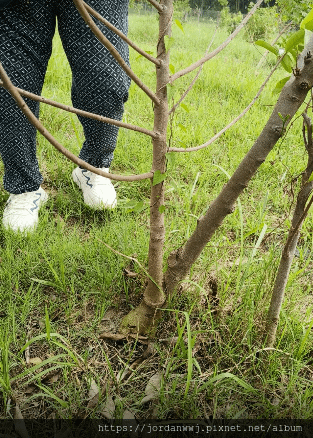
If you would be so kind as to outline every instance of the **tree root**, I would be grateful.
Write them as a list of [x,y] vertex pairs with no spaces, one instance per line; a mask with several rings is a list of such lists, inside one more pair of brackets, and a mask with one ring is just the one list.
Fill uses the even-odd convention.
[[134,334],[144,335],[151,334],[155,331],[157,323],[161,318],[161,313],[160,309],[149,307],[143,300],[138,307],[128,313],[122,320],[120,327],[119,332],[123,334],[136,333]]

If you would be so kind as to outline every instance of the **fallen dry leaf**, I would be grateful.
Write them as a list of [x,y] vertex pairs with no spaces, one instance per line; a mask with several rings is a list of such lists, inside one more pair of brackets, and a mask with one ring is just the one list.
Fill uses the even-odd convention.
[[90,387],[88,394],[88,398],[89,400],[93,398],[93,397],[99,393],[99,389],[97,383],[92,379]]
[[41,363],[42,361],[42,359],[38,357],[33,357],[35,358],[30,358],[29,361],[30,364],[36,365]]
[[30,435],[29,434],[27,431],[23,416],[18,405],[16,404],[14,412],[14,424],[16,432],[20,435],[21,438],[29,438]]
[[131,411],[127,410],[125,410],[123,414],[123,420],[130,420],[128,424],[131,426],[129,434],[130,438],[137,438],[138,436],[138,432],[136,431],[137,427],[137,423],[136,419],[134,415]]
[[125,410],[123,414],[123,420],[135,420],[135,416],[134,415],[131,411],[127,410]]
[[115,408],[115,404],[111,395],[108,395],[106,400],[105,405],[102,411],[102,414],[104,418],[109,419],[113,419],[114,417]]
[[49,373],[42,378],[42,382],[48,385],[52,385],[54,383],[59,379],[60,375],[60,371],[53,371]]
[[144,404],[156,399],[159,397],[159,393],[161,386],[162,377],[162,373],[155,373],[149,380],[147,385],[145,389],[145,392],[146,396],[142,399],[141,404]]
[[97,405],[99,401],[99,394],[97,394],[90,400],[89,401],[87,405],[87,409],[94,409]]
[[123,271],[124,275],[130,278],[136,278],[138,275],[138,273],[127,270],[129,269],[124,268]]
[[[29,346],[25,349],[24,353],[26,364],[28,364],[30,359],[30,351]],[[28,340],[25,341],[28,342]]]
[[88,397],[89,401],[87,407],[87,409],[93,409],[97,404],[99,400],[99,390],[98,386],[94,380],[92,380],[91,383],[90,388],[88,393]]
[[29,385],[29,387],[28,385],[24,391],[25,394],[31,394],[36,388],[36,386],[34,385]]

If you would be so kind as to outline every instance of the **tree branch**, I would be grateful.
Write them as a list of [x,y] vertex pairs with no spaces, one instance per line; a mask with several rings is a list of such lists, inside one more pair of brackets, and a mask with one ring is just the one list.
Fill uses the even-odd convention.
[[160,65],[160,60],[157,59],[147,53],[139,47],[132,41],[122,32],[114,26],[97,12],[87,4],[83,1],[83,4],[87,11],[101,22],[107,27],[114,32],[131,47],[147,59],[153,63],[158,66]]
[[164,10],[164,6],[158,3],[157,1],[153,0],[147,0],[150,4],[156,8],[159,12],[162,12]]
[[[154,132],[138,126],[126,123],[99,115],[88,112],[66,105],[60,103],[35,94],[19,88],[15,87],[19,94],[26,97],[36,101],[41,102],[60,109],[85,117],[100,121],[106,123],[145,134],[153,138],[158,138],[158,134]],[[0,86],[4,86],[3,82],[0,79]]]
[[[201,65],[197,73],[187,89],[182,95],[181,97],[176,104],[175,103],[169,112],[169,115],[175,111],[176,109],[180,104],[186,97],[191,90],[193,86],[197,80],[202,70],[203,66],[204,65]],[[219,25],[220,24],[217,24],[211,41],[206,52],[207,54],[210,49],[214,41]]]
[[220,131],[208,141],[201,145],[195,147],[187,148],[180,148],[172,147],[167,150],[170,152],[190,152],[197,151],[206,147],[213,143],[215,141],[230,128],[236,123],[246,114],[256,101],[264,89],[269,80],[278,67],[284,55],[278,59],[278,61],[275,66],[261,86],[256,95],[249,105],[243,110],[243,112],[234,119]]
[[87,11],[83,3],[83,0],[73,0],[76,7],[84,20],[94,34],[103,45],[104,45],[126,73],[149,97],[156,105],[159,105],[159,100],[156,96],[137,76],[131,69],[124,60],[117,50],[113,45],[103,34],[98,28]]
[[214,57],[220,52],[232,41],[245,25],[251,17],[256,11],[263,1],[264,0],[258,0],[258,1],[242,21],[232,34],[216,49],[196,62],[192,64],[188,67],[184,69],[177,72],[170,77],[169,83],[173,83],[177,79],[189,73],[206,62]]
[[12,84],[1,63],[0,64],[0,75],[4,85],[4,88],[10,93],[17,103],[18,106],[27,118],[46,139],[60,152],[77,165],[101,176],[103,176],[116,181],[135,181],[152,178],[153,174],[152,172],[139,175],[122,176],[104,172],[102,170],[91,165],[77,157],[61,145],[50,133],[35,116],[22,98],[14,85]]

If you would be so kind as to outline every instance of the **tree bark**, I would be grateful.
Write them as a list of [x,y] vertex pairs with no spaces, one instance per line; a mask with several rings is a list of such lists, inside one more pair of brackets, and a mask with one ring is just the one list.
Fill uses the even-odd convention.
[[[128,314],[122,321],[120,329],[123,332],[136,331],[134,332],[144,333],[150,328],[154,319],[159,317],[159,313],[158,309],[163,306],[166,298],[163,288],[163,250],[165,234],[164,219],[164,213],[161,207],[164,206],[164,181],[154,185],[152,178],[151,183],[150,212],[150,234],[148,264],[148,272],[150,276],[148,280],[148,285],[144,293],[143,300],[139,306]],[[173,11],[173,0],[164,0],[162,3],[162,10],[159,14],[159,36],[157,50],[157,59],[160,60],[160,65],[156,67],[156,74],[157,78],[156,89],[156,95],[159,101],[154,108],[154,131],[158,134],[158,138],[153,138],[153,157],[152,172],[160,171],[161,175],[166,172],[167,133],[167,127],[169,114],[167,92],[167,85],[169,81],[169,52],[166,52],[164,38],[165,34],[170,36]]]

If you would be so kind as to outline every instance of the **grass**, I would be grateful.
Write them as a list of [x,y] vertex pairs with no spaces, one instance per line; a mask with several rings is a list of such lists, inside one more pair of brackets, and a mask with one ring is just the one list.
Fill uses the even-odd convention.
[[[115,212],[94,212],[84,205],[81,194],[71,180],[72,165],[43,138],[38,135],[38,157],[45,180],[44,185],[50,196],[47,206],[41,212],[37,233],[25,236],[15,235],[0,228],[0,326],[1,332],[0,399],[1,419],[12,416],[9,399],[18,402],[24,418],[74,418],[84,415],[101,419],[108,394],[112,395],[116,406],[115,417],[122,418],[125,409],[131,410],[137,419],[160,418],[312,418],[312,255],[313,215],[309,216],[303,228],[298,257],[293,264],[279,325],[276,351],[265,351],[262,342],[265,318],[277,267],[290,222],[290,209],[293,202],[291,180],[304,169],[305,153],[298,119],[283,140],[272,152],[241,198],[233,215],[227,218],[205,249],[178,293],[169,303],[157,332],[151,354],[143,361],[144,343],[129,340],[125,342],[105,341],[99,338],[100,331],[115,332],[121,317],[140,302],[146,279],[144,272],[135,264],[109,250],[101,241],[147,265],[149,226],[148,210],[149,182],[116,183],[119,203]],[[166,234],[165,257],[185,241],[194,229],[196,222],[219,192],[263,128],[276,98],[270,92],[283,73],[279,70],[250,112],[216,142],[200,152],[176,154],[169,163],[166,194]],[[185,101],[188,111],[178,108],[172,123],[172,146],[193,146],[203,143],[241,112],[252,99],[271,68],[273,60],[255,77],[254,71],[261,54],[259,49],[240,37],[205,66],[196,85]],[[148,137],[121,129],[111,171],[118,173],[142,173],[150,170],[153,151]],[[201,57],[212,38],[214,27],[212,22],[197,23],[192,21],[184,24],[185,34],[176,26],[173,30],[175,44],[172,49],[171,62],[176,71]],[[84,135],[76,116],[42,105],[40,117],[45,125],[65,147],[78,154]],[[71,73],[57,36],[43,91],[44,96],[70,104]],[[152,128],[152,105],[143,93],[132,84],[123,120]],[[154,52],[157,38],[157,21],[154,15],[149,18],[130,15],[130,36],[146,50]],[[142,80],[154,89],[154,67],[131,51],[131,65]],[[164,373],[158,403],[141,404],[149,378],[158,372]],[[93,378],[101,390],[98,402],[92,409],[87,409],[90,383]],[[188,85],[191,77],[183,77],[169,91],[170,101],[176,100]],[[138,368],[119,382],[118,373],[136,360]],[[25,354],[27,342],[30,357],[44,361],[36,365],[26,364]],[[0,188],[0,209],[4,208],[8,194]],[[219,30],[213,47],[225,39],[225,31]],[[141,211],[132,211],[130,201],[143,207]],[[127,277],[125,269],[137,273],[136,277]]]

